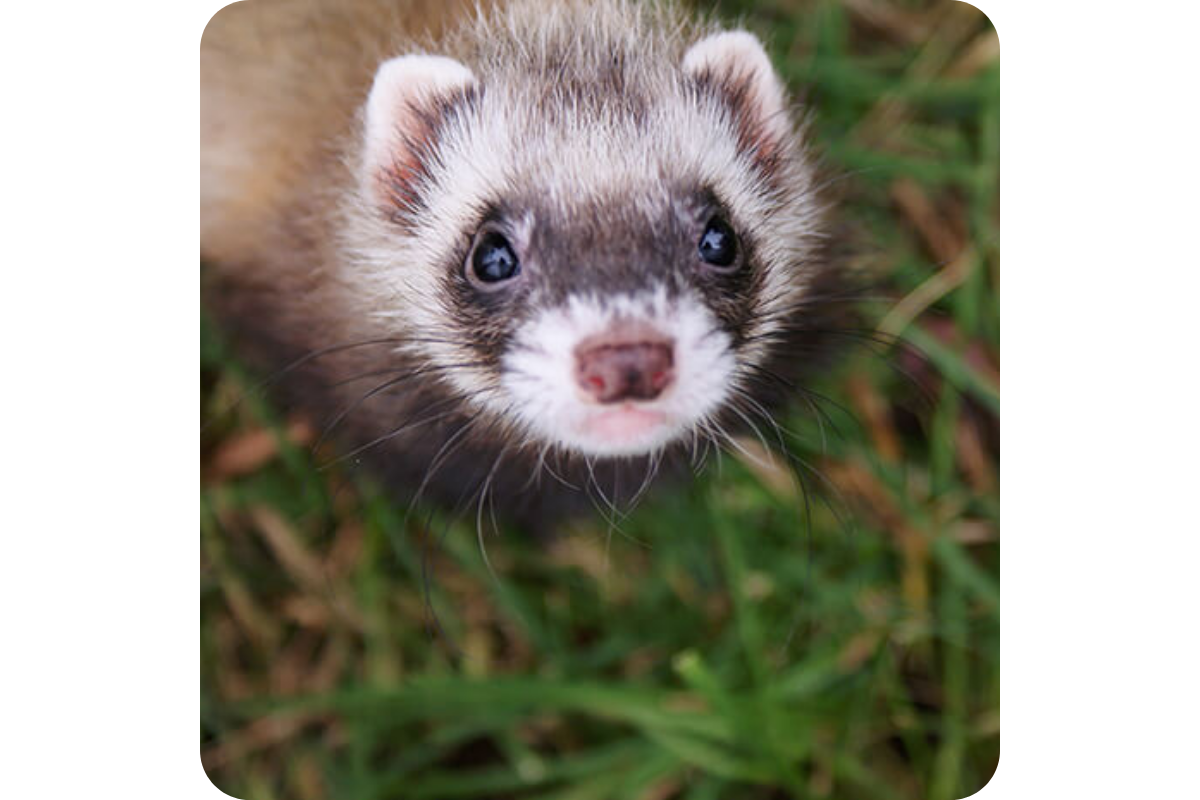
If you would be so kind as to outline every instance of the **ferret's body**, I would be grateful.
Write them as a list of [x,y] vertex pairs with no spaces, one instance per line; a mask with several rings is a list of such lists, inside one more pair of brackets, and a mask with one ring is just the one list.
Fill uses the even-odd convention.
[[753,36],[713,31],[660,4],[529,1],[475,12],[464,2],[299,2],[247,0],[222,10],[205,31],[202,49],[202,247],[207,301],[253,359],[269,370],[303,359],[282,378],[290,399],[321,414],[345,452],[366,454],[403,489],[435,495],[451,504],[483,497],[516,517],[543,517],[578,504],[589,485],[601,496],[636,490],[651,464],[726,434],[773,403],[814,352],[823,328],[820,300],[837,277],[825,259],[825,225],[811,167],[777,78]]

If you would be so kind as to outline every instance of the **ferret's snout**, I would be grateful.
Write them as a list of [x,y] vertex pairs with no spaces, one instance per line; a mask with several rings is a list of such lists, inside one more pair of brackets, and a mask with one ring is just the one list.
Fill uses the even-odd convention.
[[646,336],[637,338],[615,339],[611,337],[602,337],[582,342],[575,350],[576,380],[587,396],[599,403],[610,404],[630,400],[651,400],[656,398],[674,381],[674,343],[657,336]]

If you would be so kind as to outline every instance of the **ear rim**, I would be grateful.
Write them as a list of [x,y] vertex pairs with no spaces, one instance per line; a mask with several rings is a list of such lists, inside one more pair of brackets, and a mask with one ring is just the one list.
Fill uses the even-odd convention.
[[445,55],[409,54],[390,58],[380,64],[363,108],[362,147],[360,179],[364,191],[373,202],[393,215],[414,200],[413,184],[424,171],[420,159],[421,151],[432,145],[431,118],[441,105],[478,85],[475,75],[466,65]]
[[682,63],[684,73],[702,85],[708,84],[728,102],[737,121],[740,141],[743,147],[754,153],[755,161],[764,166],[778,158],[785,148],[792,128],[786,89],[759,38],[749,31],[739,29],[713,33],[695,42],[685,53]]
[[685,53],[682,64],[683,70],[697,79],[707,73],[726,81],[752,82],[755,90],[765,92],[760,99],[766,101],[774,99],[783,101],[783,86],[760,39],[751,32],[741,29],[713,33],[695,42]]

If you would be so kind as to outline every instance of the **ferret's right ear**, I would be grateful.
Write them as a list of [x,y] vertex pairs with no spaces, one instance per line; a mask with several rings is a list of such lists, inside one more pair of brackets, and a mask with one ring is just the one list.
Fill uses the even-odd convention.
[[379,67],[366,103],[361,182],[367,196],[391,215],[397,215],[412,205],[416,181],[422,176],[424,162],[432,149],[439,121],[455,102],[476,85],[476,80],[470,69],[454,59],[431,55],[409,55],[390,59]]

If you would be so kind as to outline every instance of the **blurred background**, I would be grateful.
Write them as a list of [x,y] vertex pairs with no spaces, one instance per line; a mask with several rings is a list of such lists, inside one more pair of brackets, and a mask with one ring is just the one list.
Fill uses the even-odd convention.
[[244,799],[503,798],[655,800],[737,798],[961,798],[980,790],[996,769],[999,752],[999,486],[998,38],[984,15],[965,3],[891,0],[763,0],[719,3],[716,12],[759,33],[798,98],[813,111],[812,138],[835,176],[854,244],[854,265],[876,283],[863,307],[865,331],[850,342],[843,359],[784,420],[802,481],[754,440],[714,461],[692,485],[654,493],[615,528],[597,516],[550,543],[511,532],[478,541],[475,521],[398,507],[347,464],[319,470],[331,452],[312,453],[319,423],[278,407],[251,390],[257,383],[209,324],[202,328],[201,758],[216,787]]

